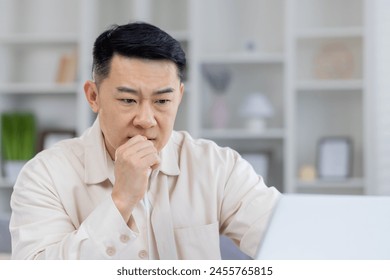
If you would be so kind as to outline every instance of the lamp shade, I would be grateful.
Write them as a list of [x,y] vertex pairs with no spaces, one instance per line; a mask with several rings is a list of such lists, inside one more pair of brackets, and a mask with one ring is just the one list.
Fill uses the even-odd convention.
[[267,118],[272,117],[274,113],[274,109],[267,96],[261,93],[257,92],[249,94],[245,97],[241,106],[240,107],[239,112],[242,117],[247,118]]

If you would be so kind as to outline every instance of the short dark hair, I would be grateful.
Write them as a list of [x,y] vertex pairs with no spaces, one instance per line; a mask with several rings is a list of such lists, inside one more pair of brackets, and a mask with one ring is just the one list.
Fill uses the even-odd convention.
[[93,51],[93,62],[92,69],[95,80],[98,83],[104,79],[109,75],[111,62],[114,55],[117,54],[127,57],[142,58],[156,60],[168,60],[174,62],[177,67],[179,79],[183,81],[184,72],[186,65],[186,59],[185,54],[179,42],[164,31],[157,27],[148,23],[142,22],[135,22],[123,25],[114,25],[98,36],[94,44]]

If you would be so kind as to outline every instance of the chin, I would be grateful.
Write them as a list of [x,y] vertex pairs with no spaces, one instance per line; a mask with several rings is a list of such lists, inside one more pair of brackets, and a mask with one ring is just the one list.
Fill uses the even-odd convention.
[[158,152],[159,152],[163,149],[166,144],[165,145],[161,145],[161,143],[159,143],[154,140],[153,143]]

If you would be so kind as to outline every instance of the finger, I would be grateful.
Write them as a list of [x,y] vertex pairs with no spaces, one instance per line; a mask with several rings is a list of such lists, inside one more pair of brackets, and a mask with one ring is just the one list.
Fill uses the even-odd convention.
[[132,151],[132,148],[135,147],[141,143],[143,143],[147,142],[147,138],[143,136],[139,135],[138,135],[131,138],[126,142],[120,146],[115,150],[115,161],[117,161],[118,157],[118,155],[122,155],[123,154],[128,150]]
[[157,150],[154,146],[153,142],[149,140],[145,140],[147,141],[139,142],[131,147],[131,149],[135,150],[137,153],[145,149],[150,149],[155,151],[156,153],[157,151]]
[[138,156],[140,160],[141,160],[145,158],[150,155],[157,155],[158,157],[158,153],[157,150],[153,147],[149,147],[144,149],[143,149],[137,152],[137,158]]
[[141,169],[147,168],[159,163],[160,160],[158,154],[157,150],[151,141],[145,141],[125,150],[122,152],[116,152],[116,158],[117,156],[116,164],[124,164],[132,168]]
[[125,148],[118,151],[118,155],[119,155],[123,158],[127,158],[135,156],[137,157],[141,157],[147,153],[157,153],[157,149],[156,149],[151,141],[145,140],[147,141],[142,141],[135,144],[130,147]]
[[161,161],[161,160],[158,154],[152,153],[154,154],[149,154],[143,157],[143,159],[146,165],[152,169],[154,170],[155,169],[158,167]]
[[124,144],[119,147],[122,149],[126,149],[143,142],[147,141],[147,138],[145,136],[137,135],[133,137],[128,139]]

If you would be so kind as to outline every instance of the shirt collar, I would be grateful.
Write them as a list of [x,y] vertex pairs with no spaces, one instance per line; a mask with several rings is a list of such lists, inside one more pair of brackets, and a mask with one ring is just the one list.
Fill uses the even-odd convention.
[[91,128],[86,131],[83,136],[85,145],[85,168],[84,179],[86,184],[97,184],[102,182],[106,180],[109,176],[107,162],[107,154],[100,126],[98,116]]
[[[102,133],[100,127],[98,116],[93,125],[86,131],[82,137],[84,139],[85,147],[85,167],[84,180],[86,184],[98,184],[108,179],[113,180],[110,177],[110,172],[108,164],[109,156],[106,150]],[[160,155],[161,160],[159,168],[159,171],[169,176],[176,176],[180,174],[180,170],[178,164],[178,152],[177,145],[174,140],[176,132],[174,130],[169,140],[165,147],[161,150]]]
[[180,174],[180,171],[178,163],[179,162],[178,153],[178,149],[177,145],[175,141],[175,134],[178,132],[173,131],[169,140],[165,147],[161,150],[160,155],[161,160],[159,170],[160,171],[165,174],[169,176],[176,176]]

